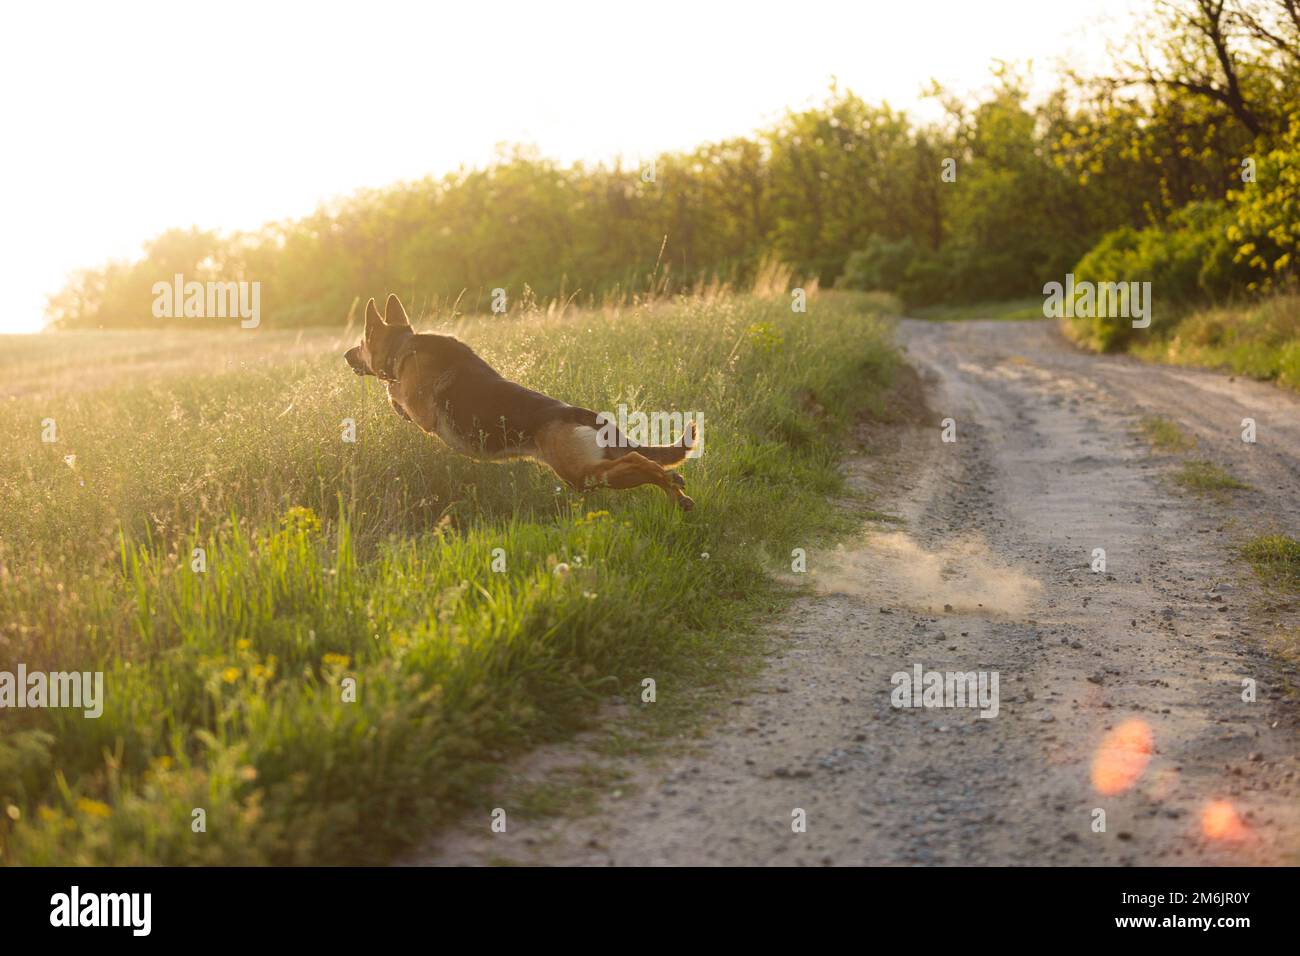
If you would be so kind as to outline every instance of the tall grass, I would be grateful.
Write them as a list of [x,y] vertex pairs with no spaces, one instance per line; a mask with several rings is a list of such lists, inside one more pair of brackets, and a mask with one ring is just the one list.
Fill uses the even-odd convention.
[[[826,496],[838,487],[837,439],[855,411],[879,399],[896,363],[887,328],[864,298],[822,292],[801,315],[783,298],[740,297],[718,290],[707,298],[585,312],[567,309],[451,327],[509,377],[588,408],[703,411],[704,455],[683,468],[697,510],[681,514],[656,489],[576,495],[536,463],[481,464],[456,456],[393,414],[375,383],[348,373],[337,336],[242,333],[120,337],[53,335],[30,341],[0,414],[0,497],[0,669],[105,671],[104,716],[54,709],[0,710],[0,859],[7,863],[379,863],[465,803],[510,752],[568,731],[605,695],[639,696],[643,677],[657,678],[660,697],[708,676],[773,593],[767,574],[794,547],[815,546],[838,522]],[[341,441],[341,422],[355,419],[358,442]],[[44,419],[55,419],[57,442],[40,441]]]
[[1292,390],[1300,390],[1300,294],[1280,294],[1248,305],[1213,307],[1192,312],[1175,325],[1168,335],[1152,342],[1135,341],[1132,348],[1142,358],[1176,364],[1216,367],[1252,378],[1273,381]]

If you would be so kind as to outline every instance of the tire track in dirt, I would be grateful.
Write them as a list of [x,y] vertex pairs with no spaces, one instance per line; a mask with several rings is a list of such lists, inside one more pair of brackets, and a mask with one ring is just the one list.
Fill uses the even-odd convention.
[[[1262,596],[1230,548],[1255,530],[1300,529],[1300,400],[1259,383],[1075,352],[1048,323],[903,323],[899,336],[927,385],[929,409],[915,402],[914,424],[862,426],[863,451],[848,464],[850,483],[904,523],[869,522],[862,536],[837,550],[807,556],[812,595],[799,598],[774,628],[774,654],[760,678],[694,743],[654,757],[594,758],[582,740],[530,754],[474,814],[411,859],[416,863],[647,864],[1179,864],[1294,863],[1300,860],[1300,791],[1294,663],[1268,653],[1270,637],[1300,625],[1295,607]],[[504,835],[489,832],[490,807],[510,808],[511,786],[556,767],[599,759],[622,779],[599,795],[594,812],[513,821]],[[1174,460],[1152,454],[1133,431],[1139,418],[1154,413],[1168,417],[1199,438],[1198,450],[1253,486],[1222,503],[1176,492],[1167,479]],[[999,673],[998,714],[985,720],[972,708],[894,708],[891,676],[920,664],[926,671]],[[1140,728],[1128,748],[1105,749],[1108,734]],[[1258,420],[1258,444],[1240,442],[1242,417]],[[635,726],[639,701],[614,709],[612,719]],[[954,418],[957,442],[941,443],[939,420]],[[1106,549],[1107,573],[1090,569],[1094,547]],[[1257,701],[1241,700],[1243,677],[1257,681]],[[806,813],[807,832],[792,832],[794,810]],[[1093,832],[1096,809],[1106,811],[1106,832]]]

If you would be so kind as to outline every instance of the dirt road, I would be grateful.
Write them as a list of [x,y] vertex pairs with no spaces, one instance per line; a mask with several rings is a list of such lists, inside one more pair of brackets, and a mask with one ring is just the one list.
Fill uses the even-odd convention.
[[[835,552],[809,553],[806,578],[816,590],[774,625],[776,653],[750,693],[729,703],[701,741],[658,759],[617,758],[624,781],[602,793],[594,811],[512,822],[505,834],[490,832],[487,811],[445,832],[412,862],[439,864],[496,862],[579,864],[1211,864],[1300,862],[1300,772],[1296,661],[1273,653],[1287,633],[1294,651],[1300,612],[1260,591],[1232,547],[1261,530],[1300,531],[1300,399],[1256,382],[1075,352],[1047,323],[904,323],[898,333],[928,392],[924,425],[863,428],[864,453],[851,461],[851,481],[904,521],[868,524],[860,538]],[[912,674],[921,669],[998,679],[996,707],[898,706],[898,674]],[[1210,460],[1252,487],[1215,498],[1181,490],[1169,477],[1188,459]],[[1171,419],[1199,442],[1191,453],[1157,454],[1134,431],[1141,417]],[[517,771],[518,780],[563,763],[589,760],[580,743],[532,755]],[[1257,421],[1257,443],[1242,442],[1242,419]],[[942,441],[941,419],[952,418],[956,441]],[[510,786],[487,801],[509,808]],[[1094,571],[1095,549],[1105,549],[1105,572]],[[1254,680],[1255,700],[1243,700],[1244,680]]]

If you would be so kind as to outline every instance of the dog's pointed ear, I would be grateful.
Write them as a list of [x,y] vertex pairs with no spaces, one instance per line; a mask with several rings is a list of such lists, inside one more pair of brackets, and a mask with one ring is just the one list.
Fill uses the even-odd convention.
[[396,293],[390,293],[387,299],[384,316],[385,323],[392,326],[399,326],[410,327],[409,319]]
[[372,296],[368,301],[365,312],[365,319],[364,334],[366,338],[371,338],[376,331],[383,320],[378,311],[375,300]]

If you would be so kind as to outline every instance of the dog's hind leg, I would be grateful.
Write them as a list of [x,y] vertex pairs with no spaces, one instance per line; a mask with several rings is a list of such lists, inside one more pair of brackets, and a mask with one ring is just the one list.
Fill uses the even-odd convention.
[[690,510],[694,505],[693,500],[683,493],[674,475],[655,462],[636,452],[631,452],[622,457],[601,463],[588,471],[583,477],[583,485],[587,487],[603,485],[612,489],[626,489],[646,484],[653,484],[661,488],[675,504],[684,510]]
[[693,508],[693,501],[680,490],[685,482],[657,462],[636,451],[618,455],[616,449],[601,447],[596,429],[586,426],[557,422],[544,427],[537,435],[537,456],[573,487],[580,489],[601,486],[617,489],[625,489],[651,483],[661,488],[675,504],[685,510]]

